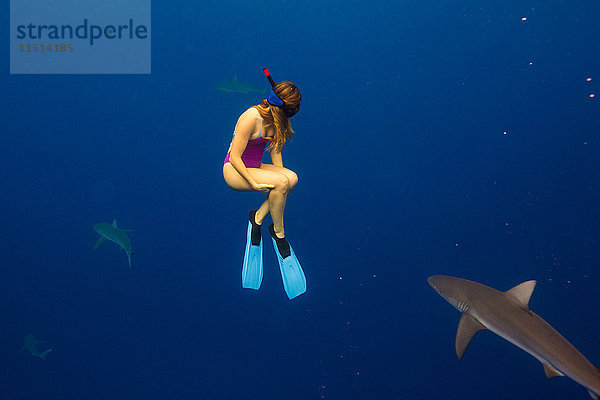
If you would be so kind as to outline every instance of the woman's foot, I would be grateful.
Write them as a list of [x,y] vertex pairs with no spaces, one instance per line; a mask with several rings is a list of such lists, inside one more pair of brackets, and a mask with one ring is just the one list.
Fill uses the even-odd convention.
[[249,221],[252,225],[251,238],[252,245],[256,246],[260,245],[261,239],[261,224],[256,223],[256,210],[249,212]]
[[270,233],[272,237],[275,241],[277,246],[277,249],[282,258],[284,258],[284,259],[290,255],[291,255],[291,252],[289,243],[285,237],[278,237],[274,229],[274,225],[272,223],[268,228]]

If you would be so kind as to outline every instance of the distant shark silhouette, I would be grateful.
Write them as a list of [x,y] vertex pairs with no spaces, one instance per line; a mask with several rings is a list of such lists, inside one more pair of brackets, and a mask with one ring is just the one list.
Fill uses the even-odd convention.
[[261,89],[248,85],[239,82],[236,74],[231,81],[218,84],[214,86],[214,89],[226,93],[240,93],[245,94],[256,93],[266,95],[268,91],[265,89]]
[[38,357],[45,360],[46,355],[53,349],[46,350],[40,353],[37,349],[37,344],[43,343],[43,341],[37,340],[33,337],[34,336],[30,334],[25,336],[24,340],[24,344],[20,351],[28,350],[32,356]]
[[551,326],[529,308],[529,301],[536,284],[535,280],[524,282],[505,292],[501,292],[481,284],[463,279],[445,276],[432,276],[428,278],[429,284],[446,300],[462,313],[457,332],[455,345],[458,358],[462,359],[468,345],[478,331],[488,329],[530,354],[541,362],[548,378],[566,375],[586,388],[593,399],[598,400],[600,392],[600,370],[596,369],[580,352]]
[[101,245],[108,240],[116,243],[127,253],[128,257],[129,266],[131,269],[131,256],[134,255],[129,237],[124,233],[133,231],[128,229],[119,229],[117,226],[116,219],[114,219],[112,224],[104,223],[93,224],[93,229],[101,236],[95,245],[94,250],[95,250]]

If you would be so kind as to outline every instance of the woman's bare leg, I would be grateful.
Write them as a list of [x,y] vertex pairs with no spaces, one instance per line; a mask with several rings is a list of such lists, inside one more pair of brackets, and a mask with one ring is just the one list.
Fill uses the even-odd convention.
[[[262,164],[260,168],[266,170],[281,173],[287,177],[289,182],[289,191],[293,190],[299,180],[295,172],[286,168],[272,165],[273,164]],[[264,219],[269,213],[269,202],[267,197],[261,206],[257,211],[255,219],[255,223],[261,224]]]
[[268,195],[267,197],[257,211],[255,217],[255,222],[260,225],[261,225],[263,221],[269,213],[269,206]]
[[282,238],[285,236],[283,220],[285,205],[289,191],[289,182],[285,175],[279,174],[285,183],[279,187],[276,184],[275,188],[270,191],[268,198],[269,211],[274,224],[274,230],[278,238]]
[[298,182],[298,178],[297,174],[293,171],[287,168],[273,165],[271,164],[262,164],[260,168],[263,169],[271,171],[278,172],[284,174],[288,178],[290,187],[290,191],[296,186]]
[[[257,223],[261,222],[270,213],[273,220],[276,235],[282,239],[285,235],[283,221],[284,210],[287,197],[290,190],[290,182],[288,178],[285,174],[266,168],[248,168],[249,172],[255,180],[259,183],[269,184],[275,186],[270,191],[267,198],[263,203],[256,214],[255,218]],[[227,162],[223,167],[223,171],[224,177],[227,183],[232,189],[240,191],[252,191],[250,184]]]

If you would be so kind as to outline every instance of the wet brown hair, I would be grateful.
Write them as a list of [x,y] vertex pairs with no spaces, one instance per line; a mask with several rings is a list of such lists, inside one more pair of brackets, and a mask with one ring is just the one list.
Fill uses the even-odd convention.
[[285,103],[282,107],[272,105],[265,99],[259,104],[254,106],[260,114],[266,124],[274,125],[275,129],[275,133],[269,146],[269,150],[281,151],[286,141],[291,139],[291,137],[294,132],[288,119],[297,113],[299,109],[301,101],[301,95],[299,90],[293,82],[283,81],[276,84],[273,88],[274,93]]

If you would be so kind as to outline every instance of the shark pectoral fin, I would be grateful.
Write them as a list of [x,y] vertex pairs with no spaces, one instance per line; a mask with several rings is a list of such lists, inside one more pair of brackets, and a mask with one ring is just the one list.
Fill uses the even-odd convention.
[[37,355],[40,357],[40,358],[45,360],[47,358],[45,358],[48,353],[52,351],[52,349],[49,349]]
[[101,236],[96,243],[94,247],[94,250],[98,250],[96,249],[106,241],[109,239],[105,238],[107,237]]
[[471,316],[465,313],[463,313],[459,322],[455,344],[456,352],[459,359],[462,359],[465,352],[469,344],[473,338],[476,333],[481,330],[486,329],[481,323]]
[[588,390],[588,392],[593,399],[596,400],[600,400],[600,397],[595,393],[590,390]]
[[531,280],[522,283],[505,292],[506,294],[510,295],[517,300],[520,304],[526,308],[529,308],[529,302],[535,288],[537,281]]
[[552,366],[548,364],[544,363],[543,365],[546,376],[549,379],[559,376],[564,376],[564,374],[556,369]]

